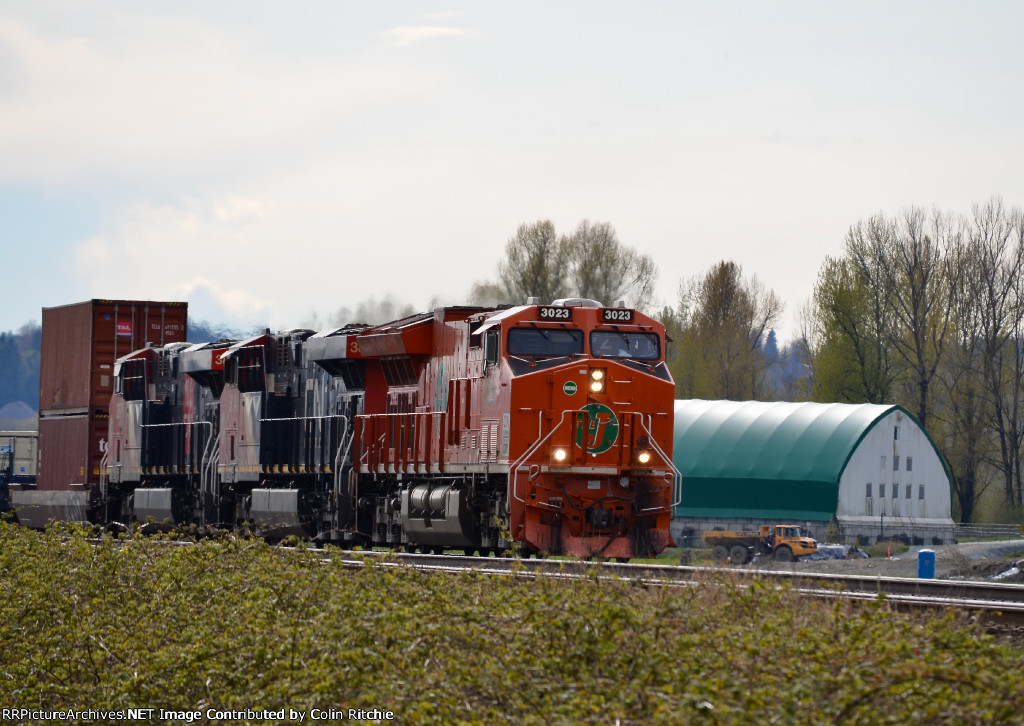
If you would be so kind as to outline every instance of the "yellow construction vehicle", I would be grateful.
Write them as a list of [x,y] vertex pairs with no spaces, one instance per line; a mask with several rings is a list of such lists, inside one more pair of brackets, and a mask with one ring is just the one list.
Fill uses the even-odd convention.
[[762,525],[759,530],[739,531],[708,531],[703,533],[702,540],[712,547],[712,558],[719,563],[728,560],[733,564],[746,564],[756,555],[771,555],[779,562],[790,562],[798,557],[815,553],[819,550],[814,539],[801,536],[799,525]]

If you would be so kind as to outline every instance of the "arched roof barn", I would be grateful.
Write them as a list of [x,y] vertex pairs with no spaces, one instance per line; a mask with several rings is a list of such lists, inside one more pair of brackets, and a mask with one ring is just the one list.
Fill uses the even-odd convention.
[[908,411],[896,405],[681,400],[676,402],[673,458],[683,477],[683,499],[676,511],[677,517],[737,520],[827,522],[834,518],[844,527],[860,533],[889,526],[891,533],[902,527],[951,530],[949,471],[927,432]]

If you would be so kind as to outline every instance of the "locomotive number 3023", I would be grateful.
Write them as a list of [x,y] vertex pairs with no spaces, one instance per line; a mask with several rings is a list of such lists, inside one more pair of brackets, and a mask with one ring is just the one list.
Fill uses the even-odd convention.
[[539,319],[550,320],[570,320],[572,317],[572,308],[566,307],[541,307],[538,311]]
[[628,309],[605,309],[603,312],[603,320],[607,322],[632,322],[633,318],[633,311]]

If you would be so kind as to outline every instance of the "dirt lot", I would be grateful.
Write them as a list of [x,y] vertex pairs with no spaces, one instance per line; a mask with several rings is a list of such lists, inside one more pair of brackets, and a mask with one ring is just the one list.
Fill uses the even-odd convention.
[[[981,542],[932,547],[936,554],[936,577],[943,579],[987,579],[1011,567],[1019,560],[1024,560],[1024,540]],[[879,557],[860,559],[802,561],[786,564],[768,560],[749,565],[766,569],[889,577],[917,577],[918,568],[918,547],[891,558]],[[1001,581],[1024,584],[1024,561],[1021,561],[1021,573]]]

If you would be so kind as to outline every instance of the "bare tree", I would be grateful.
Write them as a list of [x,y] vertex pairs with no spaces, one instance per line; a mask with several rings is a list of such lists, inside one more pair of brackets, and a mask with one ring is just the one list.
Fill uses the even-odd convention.
[[321,321],[314,313],[313,320],[315,327],[320,327],[322,322],[334,326],[341,326],[351,323],[364,323],[375,325],[403,318],[413,314],[418,311],[411,305],[400,301],[391,294],[387,294],[379,301],[374,295],[358,303],[354,309],[344,306],[340,307],[336,312],[328,316],[326,321]]
[[1024,357],[1021,350],[1024,310],[1024,217],[1020,209],[1006,210],[1000,199],[992,199],[987,204],[974,206],[964,268],[974,283],[969,293],[980,319],[976,343],[982,360],[981,366],[991,407],[990,417],[999,452],[994,465],[1002,476],[1006,502],[1018,506],[1022,503],[1021,480],[1021,459],[1024,422],[1020,404],[1024,391]]
[[932,410],[930,433],[939,444],[950,470],[952,487],[960,510],[961,522],[972,521],[978,499],[989,483],[983,475],[983,464],[990,447],[989,425],[991,406],[986,394],[985,375],[984,324],[983,305],[978,304],[986,284],[986,259],[979,248],[969,245],[961,257],[961,269],[951,296],[953,302],[949,337],[947,341],[945,358],[934,379],[936,403]]
[[521,224],[516,233],[506,244],[504,260],[499,264],[498,281],[504,297],[513,302],[524,303],[528,297],[536,297],[546,304],[557,298],[564,297],[567,289],[567,251],[564,241],[559,239],[552,221],[545,220],[530,224]]
[[506,290],[499,283],[484,280],[474,282],[467,297],[467,304],[471,305],[488,306],[496,306],[500,304],[511,303],[516,302],[510,298]]
[[744,280],[740,266],[733,262],[722,261],[702,275],[680,285],[680,316],[682,320],[682,335],[679,358],[673,374],[678,382],[682,382],[680,394],[693,397],[720,398],[739,400],[760,398],[765,395],[764,377],[768,362],[762,350],[766,335],[781,314],[782,304],[773,291],[765,289],[755,277]]
[[657,269],[652,258],[622,244],[610,223],[592,223],[588,220],[583,220],[572,234],[564,238],[572,271],[572,277],[576,294],[581,297],[596,299],[609,306],[618,300],[625,300],[635,308],[645,308],[650,304],[657,276]]
[[920,208],[909,207],[891,220],[880,214],[852,228],[847,238],[847,254],[858,266],[870,285],[879,286],[885,291],[888,307],[895,323],[889,343],[903,359],[914,375],[917,416],[922,425],[926,426],[929,410],[929,388],[941,360],[955,301],[953,297],[959,275],[964,233],[963,222],[956,217],[934,210],[929,214]]

